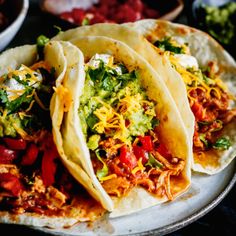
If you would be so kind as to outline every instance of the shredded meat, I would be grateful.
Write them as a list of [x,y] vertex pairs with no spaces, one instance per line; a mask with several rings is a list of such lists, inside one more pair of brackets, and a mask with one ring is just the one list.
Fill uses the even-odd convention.
[[117,139],[109,138],[105,140],[100,142],[99,145],[100,145],[102,149],[106,150],[106,154],[108,158],[110,158],[116,156],[118,152],[119,147],[120,147],[124,144],[120,144],[119,146],[119,143]]
[[233,110],[227,110],[227,111],[222,113],[222,115],[221,113],[219,117],[223,122],[225,124],[227,124],[231,122],[233,118],[234,119],[236,116],[236,109],[231,109]]
[[185,166],[185,161],[175,157],[168,160],[159,153],[157,152],[151,152],[154,156],[159,162],[163,164],[163,169],[157,168],[151,168],[148,170],[139,171],[134,174],[130,174],[130,169],[121,164],[118,158],[111,160],[106,161],[110,173],[116,173],[117,177],[103,181],[102,184],[107,193],[110,195],[119,197],[127,194],[132,188],[136,186],[140,186],[144,187],[148,191],[159,196],[167,196],[169,200],[173,200],[173,196],[171,192],[170,181],[170,177],[179,175],[183,170]]
[[[191,91],[191,95],[195,100],[191,107],[195,116],[196,123],[195,124],[195,130],[193,140],[193,148],[195,152],[208,150],[207,149],[212,145],[206,145],[206,143],[213,144],[216,139],[216,131],[220,131],[224,125],[230,122],[236,115],[236,109],[228,110],[229,102],[229,95],[221,89],[217,88],[221,91],[219,96],[215,90],[211,90],[210,96],[202,89],[196,88]],[[203,135],[201,139],[199,134]],[[203,141],[204,139],[207,141],[205,142]]]
[[133,186],[132,184],[127,178],[123,177],[118,177],[116,178],[110,179],[106,181],[105,180],[102,184],[103,187],[109,195],[118,196],[118,197],[121,196],[126,195]]

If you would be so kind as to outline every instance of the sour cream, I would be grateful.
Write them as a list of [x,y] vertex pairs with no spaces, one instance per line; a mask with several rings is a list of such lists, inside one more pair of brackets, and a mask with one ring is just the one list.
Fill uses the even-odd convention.
[[199,67],[198,63],[195,57],[191,56],[192,55],[182,54],[175,54],[174,57],[178,60],[179,64],[185,68],[193,68],[198,69]]

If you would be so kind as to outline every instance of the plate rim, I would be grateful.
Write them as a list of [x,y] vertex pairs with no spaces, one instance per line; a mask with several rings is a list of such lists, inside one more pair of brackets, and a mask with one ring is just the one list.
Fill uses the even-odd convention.
[[174,232],[189,225],[205,215],[215,208],[227,195],[234,186],[236,183],[236,163],[235,161],[230,164],[234,165],[233,170],[234,173],[230,179],[230,181],[225,185],[224,189],[220,192],[216,198],[215,198],[209,203],[194,213],[182,219],[175,222],[156,229],[144,231],[145,232],[135,233],[130,233],[126,235],[134,236],[158,235],[165,235],[169,233]]

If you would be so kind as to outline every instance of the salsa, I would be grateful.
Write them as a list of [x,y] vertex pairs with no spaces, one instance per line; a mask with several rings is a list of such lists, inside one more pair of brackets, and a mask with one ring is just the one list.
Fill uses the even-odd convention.
[[132,22],[143,19],[148,18],[157,18],[160,16],[160,12],[156,9],[149,6],[146,1],[138,0],[128,0],[124,1],[118,0],[101,0],[96,4],[95,4],[90,8],[86,10],[79,8],[75,8],[69,12],[64,12],[60,14],[61,18],[78,25],[86,25],[91,24],[108,22],[113,23],[117,23]]

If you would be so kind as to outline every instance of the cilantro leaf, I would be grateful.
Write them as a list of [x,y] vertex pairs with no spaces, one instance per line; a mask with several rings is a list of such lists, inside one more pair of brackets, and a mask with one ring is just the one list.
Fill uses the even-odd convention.
[[206,147],[210,146],[209,145],[209,144],[205,137],[207,135],[204,134],[200,134],[199,137],[199,139],[203,142]]
[[0,89],[0,103],[3,104],[7,103],[8,102],[8,98],[6,90]]
[[94,128],[94,125],[98,122],[98,118],[93,114],[91,114],[87,117],[86,122],[87,124],[92,131],[94,131],[93,126]]
[[155,117],[151,120],[152,127],[153,129],[159,125],[160,124],[160,120]]
[[101,154],[100,156],[100,151],[98,148],[95,152],[96,155],[99,161],[103,164],[103,168],[98,170],[97,169],[96,175],[100,181],[103,177],[104,177],[108,175],[109,170],[107,165],[106,164],[102,159]]
[[33,96],[29,96],[32,92],[33,89],[32,88],[28,88],[25,93],[20,96],[14,100],[10,102],[9,101],[6,105],[6,107],[9,111],[8,115],[9,114],[11,114],[19,110],[20,107],[24,105],[29,105],[32,100],[33,100]]
[[149,157],[148,162],[144,165],[146,166],[150,166],[150,167],[162,169],[163,168],[163,164],[156,159],[153,155],[149,153]]
[[153,44],[157,47],[163,50],[164,51],[168,51],[172,52],[176,54],[180,54],[184,53],[184,52],[183,48],[178,46],[174,46],[171,42],[171,38],[169,37],[167,37],[162,40],[158,40]]
[[[12,78],[18,82],[20,84],[25,85],[23,86],[28,86],[28,82],[23,80],[21,80],[19,76],[13,74],[12,77]],[[27,77],[30,76],[29,79],[31,77],[30,74],[27,74]]]
[[117,79],[119,80],[123,80],[127,81],[132,80],[130,81],[137,79],[139,76],[137,71],[135,70],[131,71],[130,73],[126,73],[118,76]]
[[222,138],[217,139],[214,145],[213,144],[213,148],[220,150],[228,150],[230,147],[231,146],[231,142],[230,142],[229,138],[225,137],[220,137]]
[[92,81],[96,82],[96,81],[98,82],[102,80],[104,76],[106,70],[105,69],[105,65],[103,61],[101,60],[99,60],[100,62],[98,67],[94,69],[90,67],[89,66],[88,71],[87,73]]
[[104,90],[112,92],[114,88],[118,83],[118,81],[113,77],[109,75],[102,81],[102,86],[101,86]]

